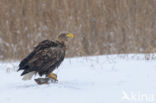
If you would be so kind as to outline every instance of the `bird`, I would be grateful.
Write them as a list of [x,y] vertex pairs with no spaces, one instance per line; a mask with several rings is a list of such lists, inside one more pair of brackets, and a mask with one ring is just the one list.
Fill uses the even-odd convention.
[[73,33],[65,32],[61,32],[57,37],[57,39],[55,40],[44,40],[40,42],[37,46],[35,46],[31,53],[22,60],[21,61],[19,64],[19,68],[18,68],[17,72],[21,70],[23,70],[23,73],[22,71],[21,76],[23,76],[22,80],[31,80],[32,76],[37,74],[42,77],[43,76],[45,75],[45,77],[51,78],[55,80],[57,80],[57,75],[53,73],[54,70],[59,67],[62,62],[63,61],[65,57],[66,47],[69,41],[74,38],[74,34]]

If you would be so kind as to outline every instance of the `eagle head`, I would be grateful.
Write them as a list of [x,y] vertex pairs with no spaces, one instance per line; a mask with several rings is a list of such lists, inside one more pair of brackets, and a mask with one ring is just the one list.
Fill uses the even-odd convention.
[[62,42],[66,42],[70,40],[69,39],[73,38],[72,39],[74,38],[74,34],[67,32],[61,32],[58,36],[58,40]]

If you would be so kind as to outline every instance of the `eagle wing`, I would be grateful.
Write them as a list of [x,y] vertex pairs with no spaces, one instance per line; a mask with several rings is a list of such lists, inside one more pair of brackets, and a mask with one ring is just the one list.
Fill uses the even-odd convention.
[[63,47],[62,49],[56,42],[49,41],[47,40],[42,42],[37,46],[36,46],[34,50],[23,60],[21,62],[19,65],[19,70],[24,70],[22,74],[20,75],[23,75],[30,72],[35,71],[39,73],[41,75],[46,74],[51,72],[57,67],[58,67],[63,60],[65,55],[65,51]]
[[35,54],[40,50],[44,50],[44,49],[49,47],[50,46],[54,47],[58,45],[55,43],[55,42],[47,40],[43,40],[45,41],[40,42],[28,56],[21,61],[19,65],[19,69],[17,70],[19,70],[23,69],[26,64],[27,64],[30,59],[32,59]]

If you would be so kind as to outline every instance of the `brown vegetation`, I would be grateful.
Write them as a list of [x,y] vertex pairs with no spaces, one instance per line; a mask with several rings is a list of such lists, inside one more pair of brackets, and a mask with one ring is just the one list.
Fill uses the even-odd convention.
[[61,31],[67,31],[71,32],[75,34],[75,40],[71,43],[70,50],[66,52],[68,56],[92,55],[122,53],[145,53],[156,52],[156,0],[0,0],[0,59],[18,59],[22,58],[28,54],[33,48],[36,44],[45,39],[55,39],[56,35]]

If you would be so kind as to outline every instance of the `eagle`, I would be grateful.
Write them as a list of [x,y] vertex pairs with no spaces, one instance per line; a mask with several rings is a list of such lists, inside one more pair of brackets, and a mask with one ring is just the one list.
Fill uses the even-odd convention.
[[41,42],[35,47],[34,48],[32,52],[20,62],[18,71],[23,70],[21,76],[23,76],[23,80],[30,80],[33,76],[34,75],[39,74],[39,76],[43,76],[44,75],[49,78],[51,78],[55,80],[57,80],[57,75],[53,73],[54,70],[59,67],[62,62],[64,59],[66,50],[66,46],[67,42],[73,38],[74,38],[74,34],[67,32],[63,32],[61,33],[60,33],[55,41],[49,40],[45,40]]

